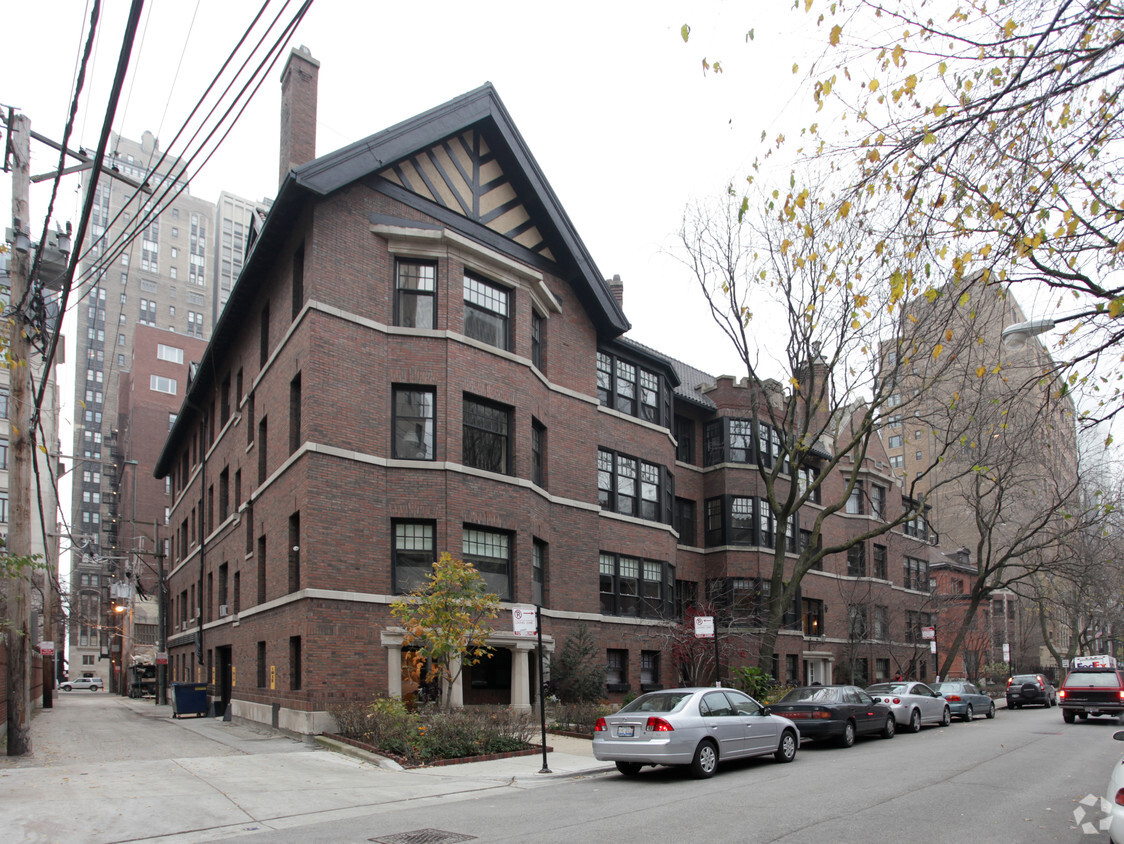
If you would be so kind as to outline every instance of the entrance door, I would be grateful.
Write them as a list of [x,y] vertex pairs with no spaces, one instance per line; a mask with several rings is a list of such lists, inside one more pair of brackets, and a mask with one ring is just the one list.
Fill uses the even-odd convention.
[[831,683],[828,659],[804,658],[804,684],[809,685],[818,684],[823,685],[827,685]]
[[223,646],[215,649],[217,663],[216,667],[217,671],[216,679],[218,698],[216,702],[216,714],[224,715],[230,703],[232,695],[232,653],[231,646]]

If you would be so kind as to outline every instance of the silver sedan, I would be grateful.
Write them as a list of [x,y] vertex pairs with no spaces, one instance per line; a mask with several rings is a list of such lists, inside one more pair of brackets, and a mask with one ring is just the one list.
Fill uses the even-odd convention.
[[948,702],[942,695],[923,683],[914,681],[900,681],[888,683],[881,683],[868,687],[866,691],[876,700],[891,707],[894,713],[897,723],[907,727],[910,732],[919,732],[923,724],[936,724],[947,727],[951,722],[951,712]]
[[688,765],[693,775],[699,778],[713,776],[720,761],[770,754],[779,762],[793,762],[800,743],[800,734],[795,724],[785,718],[769,714],[763,706],[745,693],[736,690],[706,687],[656,691],[638,697],[615,714],[597,720],[593,740],[593,754],[598,760],[615,762],[620,773],[630,776],[638,774],[644,765]]

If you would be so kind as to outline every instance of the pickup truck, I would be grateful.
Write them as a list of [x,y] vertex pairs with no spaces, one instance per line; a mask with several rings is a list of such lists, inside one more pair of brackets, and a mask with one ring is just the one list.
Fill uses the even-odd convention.
[[1073,723],[1076,718],[1086,719],[1091,716],[1114,716],[1124,724],[1124,678],[1113,657],[1080,657],[1074,659],[1073,667],[1058,691],[1058,701],[1062,710],[1063,720],[1067,723]]

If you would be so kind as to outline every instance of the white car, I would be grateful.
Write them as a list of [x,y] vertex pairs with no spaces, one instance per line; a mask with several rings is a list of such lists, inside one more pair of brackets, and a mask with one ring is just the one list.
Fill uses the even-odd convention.
[[940,693],[923,683],[914,681],[896,681],[872,685],[866,690],[875,700],[891,707],[894,713],[897,723],[906,727],[911,732],[919,732],[923,724],[936,724],[947,727],[951,722],[951,712],[948,702]]
[[70,691],[78,689],[88,689],[95,692],[105,687],[104,683],[101,678],[93,677],[83,677],[72,680],[68,680],[61,682],[59,688],[65,691]]
[[[1124,844],[1124,758],[1118,763],[1114,765],[1101,806],[1104,812],[1111,813],[1110,824],[1108,828],[1111,844]],[[1116,741],[1124,741],[1124,731],[1116,731],[1112,736]]]

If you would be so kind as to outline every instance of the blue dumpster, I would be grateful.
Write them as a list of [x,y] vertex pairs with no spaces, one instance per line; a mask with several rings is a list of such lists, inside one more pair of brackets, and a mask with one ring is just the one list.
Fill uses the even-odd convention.
[[173,718],[177,718],[183,715],[193,714],[197,716],[205,716],[208,710],[207,687],[206,683],[173,683]]

